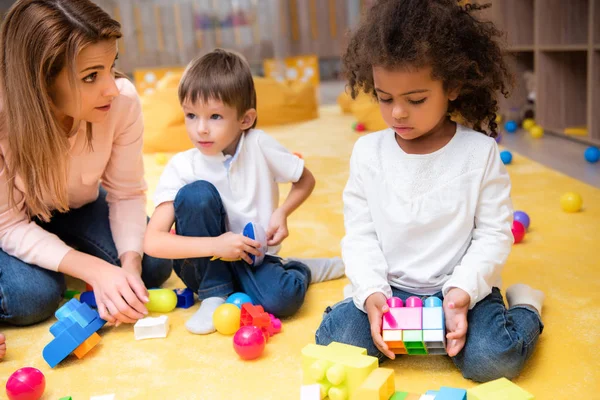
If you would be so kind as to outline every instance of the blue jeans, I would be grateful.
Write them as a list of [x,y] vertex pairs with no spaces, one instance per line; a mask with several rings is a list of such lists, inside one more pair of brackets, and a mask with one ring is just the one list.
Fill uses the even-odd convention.
[[[452,359],[465,378],[480,382],[485,382],[503,377],[511,379],[519,375],[526,361],[532,353],[538,338],[544,327],[537,312],[525,306],[517,306],[507,310],[499,289],[494,287],[492,293],[478,303],[468,314],[468,331],[465,345],[461,352]],[[367,315],[356,307],[350,297],[326,309],[321,325],[316,332],[316,344],[326,345],[333,341],[349,344],[367,349],[369,355],[376,356],[382,362],[388,359],[374,345],[370,332],[370,327]],[[393,295],[404,300],[413,294],[393,288]],[[443,300],[441,292],[433,295]]]
[[[307,266],[299,262],[290,261],[284,265],[281,258],[267,255],[260,266],[254,267],[243,261],[228,262],[220,260],[210,261],[210,257],[181,259],[174,261],[174,270],[188,288],[197,293],[200,300],[215,296],[224,297],[236,291],[244,292],[252,298],[256,304],[261,304],[266,311],[279,317],[287,317],[296,313],[303,303],[307,289],[311,279],[311,273]],[[177,235],[195,237],[218,237],[226,232],[226,213],[219,192],[211,183],[204,181],[197,181],[181,188],[174,201],[176,231]]]
[[[53,315],[63,297],[66,288],[64,274],[28,264],[0,250],[0,322],[24,326],[41,322]],[[110,229],[108,215],[108,207],[105,190],[100,187],[100,194],[97,200],[78,209],[73,209],[66,213],[55,213],[49,223],[37,222],[44,229],[57,235],[66,243],[80,251],[99,258],[114,265],[120,266],[120,262]],[[147,288],[158,287],[168,279],[172,272],[172,261],[155,258],[145,255],[142,262],[142,279]]]

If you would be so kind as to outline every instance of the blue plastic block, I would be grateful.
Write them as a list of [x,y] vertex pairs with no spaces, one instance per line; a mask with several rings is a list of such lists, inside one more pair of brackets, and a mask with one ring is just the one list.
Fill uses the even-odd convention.
[[177,302],[176,307],[185,309],[189,308],[194,305],[195,300],[194,299],[194,294],[188,287],[183,289],[173,289],[177,296]]
[[81,292],[80,299],[81,303],[84,303],[88,305],[93,308],[97,308],[97,306],[94,294],[92,291],[87,291],[82,293]]
[[466,390],[462,389],[453,388],[445,387],[441,387],[441,388],[435,398],[435,400],[467,400],[467,394]]
[[62,361],[94,333],[98,331],[106,322],[100,318],[97,312],[93,310],[86,304],[82,304],[76,299],[72,299],[56,311],[55,315],[58,320],[50,327],[50,331],[55,338],[43,348],[43,358],[49,365],[52,368]]

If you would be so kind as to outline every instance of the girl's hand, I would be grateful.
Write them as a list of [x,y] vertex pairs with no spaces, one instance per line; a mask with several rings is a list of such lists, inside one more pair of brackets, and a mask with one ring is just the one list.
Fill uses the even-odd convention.
[[93,286],[95,299],[97,304],[100,317],[105,320],[110,324],[133,323],[149,314],[144,304],[149,301],[148,293],[141,279],[140,275],[122,268],[106,263],[100,266],[95,266],[91,279],[88,283]]
[[381,334],[383,314],[387,313],[389,309],[386,296],[382,293],[378,292],[369,296],[365,302],[365,307],[368,317],[371,329],[371,333],[373,341],[377,348],[386,356],[391,359],[395,359],[395,354],[390,350],[385,342],[384,342]]
[[267,244],[270,246],[275,246],[280,244],[283,240],[289,236],[287,225],[287,217],[281,207],[273,212],[272,216],[271,216],[268,228],[266,232],[267,238]]
[[252,261],[248,254],[252,254],[256,256],[261,256],[260,248],[261,244],[257,241],[251,239],[241,234],[235,234],[230,232],[223,234],[217,238],[213,256],[226,260],[237,260],[242,259],[249,264],[252,265]]
[[465,344],[468,326],[467,315],[470,302],[470,297],[468,293],[461,289],[457,288],[452,288],[447,294],[444,299],[443,306],[445,316],[447,335],[446,333],[447,343],[446,351],[450,357],[454,357],[461,351]]

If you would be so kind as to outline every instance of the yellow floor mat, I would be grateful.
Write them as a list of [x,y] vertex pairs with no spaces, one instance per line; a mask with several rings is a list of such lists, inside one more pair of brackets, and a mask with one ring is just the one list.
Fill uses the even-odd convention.
[[[304,306],[294,318],[283,321],[283,332],[271,339],[262,358],[252,362],[241,361],[233,351],[231,338],[220,335],[195,336],[188,333],[182,324],[195,308],[170,312],[171,330],[167,339],[135,341],[131,325],[102,330],[102,342],[82,360],[71,358],[51,370],[41,357],[42,350],[51,338],[48,328],[54,320],[28,328],[1,327],[8,339],[8,355],[0,364],[0,384],[4,385],[10,373],[21,367],[32,366],[41,369],[47,380],[45,399],[55,400],[68,395],[78,400],[97,395],[114,393],[118,399],[298,399],[301,380],[301,348],[312,341],[325,307],[341,299],[346,279],[311,286]],[[513,164],[508,167],[513,183],[514,206],[529,213],[532,223],[524,243],[515,246],[503,274],[505,285],[521,281],[545,291],[544,321],[546,326],[535,353],[516,383],[536,395],[536,399],[579,399],[598,398],[600,385],[599,339],[600,309],[600,190],[532,162],[515,154]],[[321,118],[306,123],[269,129],[270,133],[292,151],[302,153],[318,182],[313,196],[289,220],[291,234],[285,243],[283,254],[309,257],[338,256],[343,229],[341,193],[347,178],[349,154],[358,135],[351,130],[352,117],[340,115],[338,106],[321,108]],[[396,387],[418,394],[442,385],[469,388],[474,384],[462,378],[448,358],[413,356],[385,364],[395,369]],[[559,196],[566,191],[578,191],[584,198],[584,212],[568,215],[560,210]],[[162,169],[152,154],[146,157],[148,181],[152,192]],[[181,283],[174,275],[167,283],[170,288],[181,287]],[[81,290],[80,282],[71,283]]]

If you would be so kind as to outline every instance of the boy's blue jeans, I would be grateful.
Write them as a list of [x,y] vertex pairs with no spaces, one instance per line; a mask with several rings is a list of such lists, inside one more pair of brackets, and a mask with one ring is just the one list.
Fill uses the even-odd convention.
[[[65,279],[62,273],[48,270],[29,264],[9,255],[0,249],[0,322],[16,325],[30,325],[45,320],[53,315],[63,297],[65,289]],[[121,266],[110,228],[108,214],[108,205],[106,201],[106,192],[101,186],[98,200],[63,214],[56,213],[49,223],[37,223],[45,229],[57,235],[66,243],[82,252],[99,258],[114,265]],[[160,287],[172,274],[172,260],[159,259],[144,255],[142,262],[142,279],[147,288]]]
[[[211,257],[174,260],[174,270],[188,288],[197,293],[200,300],[210,297],[225,297],[237,291],[243,292],[250,296],[256,304],[262,305],[266,311],[279,317],[287,317],[293,315],[302,306],[311,277],[310,269],[302,263],[293,261],[284,264],[281,258],[267,255],[261,265],[256,267],[250,266],[244,261],[229,262],[220,260],[210,261]],[[181,188],[176,196],[174,203],[176,231],[177,235],[196,237],[218,237],[226,232],[226,213],[219,193],[212,183],[204,181],[196,181]]]
[[[525,306],[518,306],[506,310],[499,288],[493,288],[492,293],[478,303],[468,314],[468,329],[465,348],[452,359],[465,378],[480,382],[484,382],[504,377],[511,379],[519,375],[526,361],[532,353],[538,338],[544,327],[537,312]],[[316,344],[326,345],[333,341],[349,344],[367,349],[369,355],[376,356],[382,362],[388,359],[375,346],[372,339],[367,314],[357,308],[350,297],[326,309],[321,325],[316,332]],[[411,294],[392,287],[394,296],[406,300]],[[441,292],[433,295],[443,300]]]

